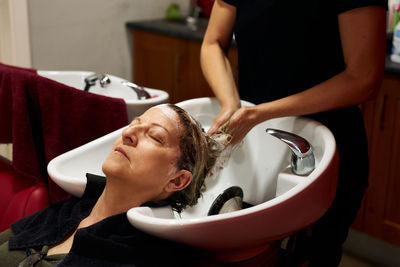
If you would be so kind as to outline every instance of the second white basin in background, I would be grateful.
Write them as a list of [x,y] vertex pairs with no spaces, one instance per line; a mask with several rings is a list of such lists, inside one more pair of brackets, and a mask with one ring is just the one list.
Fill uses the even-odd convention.
[[[147,99],[139,100],[136,93],[130,88],[121,84],[121,82],[126,80],[116,76],[107,74],[111,81],[112,82],[105,87],[101,87],[98,80],[95,85],[90,87],[89,92],[110,97],[123,98],[127,105],[128,117],[130,122],[135,117],[140,115],[149,108],[155,105],[169,102],[169,96],[167,92],[160,90],[145,88],[153,98]],[[82,71],[53,71],[39,70],[38,74],[42,76],[56,81],[81,90],[85,89],[85,78],[94,74],[94,72]]]

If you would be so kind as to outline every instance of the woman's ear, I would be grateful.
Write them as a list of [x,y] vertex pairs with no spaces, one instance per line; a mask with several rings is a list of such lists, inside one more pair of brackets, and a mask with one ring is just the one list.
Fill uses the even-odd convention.
[[182,169],[183,170],[179,170],[176,176],[170,180],[169,180],[168,184],[164,188],[166,192],[171,193],[169,192],[179,191],[183,189],[189,185],[191,183],[192,179],[192,174],[188,170]]

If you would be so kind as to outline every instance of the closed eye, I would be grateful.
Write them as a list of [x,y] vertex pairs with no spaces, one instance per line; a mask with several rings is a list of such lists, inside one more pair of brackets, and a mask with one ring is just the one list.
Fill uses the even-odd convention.
[[164,140],[162,136],[159,136],[161,135],[153,132],[155,131],[150,131],[149,133],[149,137],[158,143],[162,145],[164,145],[165,141],[164,143]]
[[150,136],[152,139],[161,144],[163,144],[163,142],[158,138],[154,136]]

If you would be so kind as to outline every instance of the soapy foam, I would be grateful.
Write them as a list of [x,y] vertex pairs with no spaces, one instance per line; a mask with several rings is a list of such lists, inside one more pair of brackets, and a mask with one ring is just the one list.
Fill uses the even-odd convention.
[[168,104],[161,104],[153,107],[161,110],[165,116],[169,118],[170,120],[174,122],[176,128],[179,129],[179,122],[177,118],[178,117],[175,111],[168,107]]
[[208,174],[206,178],[214,176],[217,176],[219,172],[223,170],[226,166],[231,156],[236,149],[240,146],[241,146],[241,143],[237,143],[239,144],[232,145],[228,145],[223,149],[221,153],[216,160],[215,164]]
[[[177,115],[176,112],[169,107],[168,108],[168,104],[160,104],[156,106],[153,107],[156,108],[157,108],[162,111],[163,114],[173,122],[176,128],[179,132],[179,123],[177,119]],[[178,170],[176,166],[174,166],[169,169],[168,174],[170,176],[177,172]]]

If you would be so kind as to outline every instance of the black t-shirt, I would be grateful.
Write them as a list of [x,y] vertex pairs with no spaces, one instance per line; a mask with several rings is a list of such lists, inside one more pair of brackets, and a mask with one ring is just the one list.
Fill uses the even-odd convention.
[[[239,90],[241,99],[257,104],[278,99],[303,91],[320,83],[342,72],[345,68],[338,23],[338,15],[346,11],[364,6],[375,5],[387,8],[387,0],[309,0],[305,1],[293,0],[223,0],[236,7],[236,19],[234,28],[235,38],[238,46],[239,66]],[[366,187],[368,178],[368,156],[367,143],[362,115],[357,106],[313,114],[307,116],[324,124],[331,130],[335,137],[340,159],[337,195],[345,195],[342,190],[358,190]],[[352,172],[357,165],[356,173]]]
[[241,98],[257,104],[277,99],[300,92],[328,79],[344,70],[345,66],[343,57],[338,24],[338,14],[354,8],[370,5],[378,5],[387,8],[387,1],[381,0],[340,0],[336,1],[318,0],[299,1],[295,0],[223,0],[229,4],[236,6],[236,19],[234,31],[238,48],[239,62],[239,90]]

